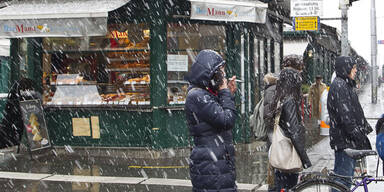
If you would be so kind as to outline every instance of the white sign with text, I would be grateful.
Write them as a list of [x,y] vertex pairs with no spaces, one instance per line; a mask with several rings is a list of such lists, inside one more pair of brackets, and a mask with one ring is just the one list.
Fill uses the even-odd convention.
[[323,16],[323,0],[291,0],[291,5],[290,16],[293,17],[298,17],[315,16],[319,16],[319,17]]
[[266,23],[266,15],[268,7],[268,4],[257,1],[237,1],[209,0],[211,1],[203,0],[188,0],[191,1],[191,19],[204,20],[222,21],[231,22],[241,22],[262,23]]
[[188,71],[188,56],[186,55],[176,55],[168,54],[167,57],[167,63],[168,71],[177,71],[184,72]]

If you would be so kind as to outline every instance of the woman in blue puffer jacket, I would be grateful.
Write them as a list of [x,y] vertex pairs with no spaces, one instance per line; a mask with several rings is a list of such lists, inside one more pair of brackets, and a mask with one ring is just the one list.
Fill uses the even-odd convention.
[[234,156],[235,152],[233,144],[232,128],[234,127],[236,116],[236,112],[234,100],[234,92],[236,91],[235,76],[228,83],[225,77],[225,62],[221,56],[216,52],[211,50],[203,50],[197,56],[189,72],[185,78],[190,84],[185,106],[185,111],[190,134],[193,138],[194,144],[190,159],[190,174],[194,192],[211,192],[224,191],[228,192],[237,191],[237,187],[235,183],[236,178],[235,169],[235,161]]

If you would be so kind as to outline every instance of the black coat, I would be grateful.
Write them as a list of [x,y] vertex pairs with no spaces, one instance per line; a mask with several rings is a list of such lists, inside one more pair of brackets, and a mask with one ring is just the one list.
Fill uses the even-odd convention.
[[[32,80],[24,78],[16,82],[12,85],[8,95],[4,110],[2,111],[3,117],[0,123],[0,149],[9,147],[19,145],[23,134],[24,128],[20,106],[20,101],[34,99],[41,99],[40,93],[36,92],[34,88],[35,83]],[[23,90],[28,90],[27,94],[21,94],[20,91]]]
[[274,110],[273,105],[273,101],[276,89],[276,84],[272,84],[274,85],[270,85],[266,86],[264,93],[264,104],[263,102],[264,108],[264,118],[263,116],[264,120],[265,126],[268,132],[273,132],[273,124],[274,126],[273,117],[272,119]]
[[355,82],[351,79],[348,76],[352,69],[354,62],[348,57],[338,57],[336,60],[336,77],[332,83],[329,92],[327,103],[327,107],[329,114],[331,123],[330,124],[330,144],[332,149],[337,150],[342,150],[346,148],[361,149],[371,149],[371,146],[367,136],[372,130],[365,117],[364,112],[360,104],[358,97],[353,88],[355,87]]
[[236,114],[234,98],[228,89],[219,90],[217,96],[204,88],[209,79],[210,70],[217,69],[217,64],[221,61],[219,57],[210,67],[202,62],[202,56],[213,57],[208,53],[205,55],[198,55],[197,60],[193,65],[191,70],[194,74],[189,73],[186,78],[192,85],[189,89],[185,106],[185,111],[190,134],[193,136],[194,145],[190,158],[190,174],[193,187],[193,191],[197,192],[222,191],[238,191],[235,182],[236,178],[235,169],[235,161],[234,157],[235,153],[233,142],[232,129],[235,123]]
[[297,102],[291,97],[287,97],[282,104],[281,114],[280,118],[279,125],[283,131],[285,136],[291,139],[291,141],[297,152],[302,162],[304,168],[307,168],[311,166],[311,163],[307,155],[305,148],[305,128],[302,121],[300,114],[300,109]]

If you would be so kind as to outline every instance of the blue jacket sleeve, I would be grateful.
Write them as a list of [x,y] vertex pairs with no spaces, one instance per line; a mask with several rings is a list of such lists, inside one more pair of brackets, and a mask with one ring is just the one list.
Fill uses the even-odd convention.
[[236,111],[235,107],[234,98],[230,93],[229,89],[223,89],[218,92],[218,101],[211,95],[208,92],[204,91],[205,94],[199,94],[196,98],[195,103],[194,101],[195,107],[195,112],[198,118],[203,121],[218,129],[222,129],[226,130],[231,129],[234,127],[236,116]]

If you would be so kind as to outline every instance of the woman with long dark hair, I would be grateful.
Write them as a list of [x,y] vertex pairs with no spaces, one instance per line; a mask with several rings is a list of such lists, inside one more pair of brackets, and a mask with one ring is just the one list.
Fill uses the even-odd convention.
[[[307,168],[311,166],[311,163],[305,151],[305,128],[300,114],[300,105],[302,98],[301,89],[302,81],[301,72],[303,64],[301,58],[297,56],[289,56],[284,58],[283,63],[284,69],[280,72],[273,104],[272,105],[275,110],[271,116],[274,117],[281,111],[279,124],[284,135],[290,139],[302,162],[303,168]],[[284,189],[289,189],[296,185],[298,180],[298,172],[285,172],[281,170],[275,169],[275,186],[277,191]]]

